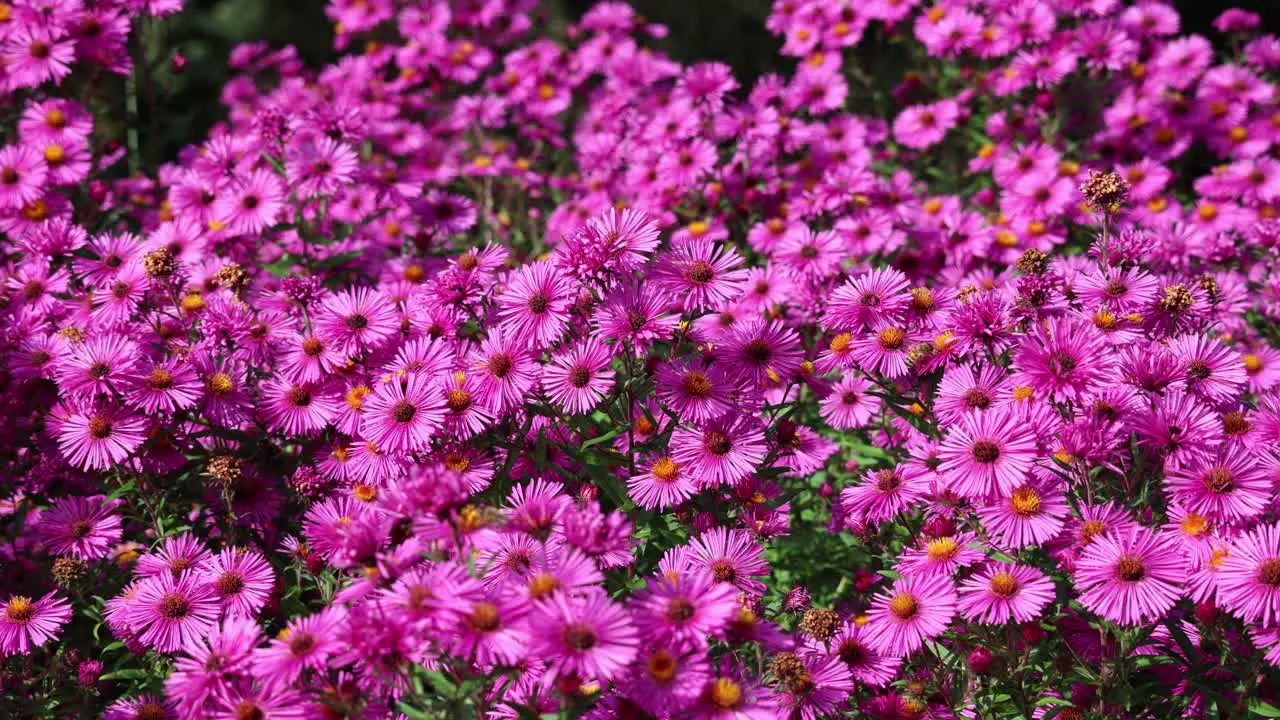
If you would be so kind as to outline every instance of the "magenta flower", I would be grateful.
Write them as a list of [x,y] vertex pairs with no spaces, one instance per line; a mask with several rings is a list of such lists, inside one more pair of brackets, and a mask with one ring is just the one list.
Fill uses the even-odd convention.
[[567,350],[557,354],[544,369],[542,376],[542,385],[549,398],[568,413],[577,414],[589,412],[612,390],[615,373],[610,367],[613,359],[612,351],[597,339],[593,338],[576,344]]
[[899,513],[915,505],[929,493],[929,484],[920,471],[911,465],[901,465],[897,467],[868,471],[858,484],[844,488],[841,492],[840,499],[845,512],[871,522],[881,522],[891,520]]
[[604,680],[617,679],[636,656],[640,639],[628,613],[602,593],[591,593],[577,598],[560,595],[538,604],[530,617],[530,652],[545,659],[557,674]]
[[642,508],[663,510],[678,505],[697,493],[700,488],[687,471],[683,470],[680,464],[667,455],[658,455],[640,466],[645,471],[628,479],[628,494],[637,505]]
[[176,578],[168,574],[160,574],[143,581],[137,586],[136,595],[128,607],[128,622],[142,643],[162,653],[174,652],[184,645],[198,640],[210,631],[219,616],[219,602],[213,588],[192,573]]
[[376,349],[391,339],[392,335],[399,330],[399,320],[392,304],[381,292],[368,288],[359,288],[332,295],[326,299],[317,315],[315,323],[317,334],[322,340],[332,344],[348,356],[353,356],[365,351]]
[[951,490],[962,497],[970,499],[981,499],[1001,493],[1010,493],[1016,489],[1032,466],[1036,456],[1035,436],[1025,422],[1012,411],[994,411],[973,415],[964,415],[950,430],[937,453],[942,462],[939,470]]
[[36,528],[38,540],[54,554],[68,554],[84,560],[94,560],[106,557],[114,545],[120,541],[122,533],[121,517],[113,511],[122,504],[122,500],[108,500],[103,496],[64,498],[57,500],[49,510],[41,514]]
[[991,624],[1004,624],[1012,620],[1019,623],[1031,622],[1039,618],[1046,606],[1055,598],[1054,582],[1036,568],[1005,563],[992,563],[960,583],[959,596],[959,608],[961,616],[973,622]]
[[560,338],[567,326],[570,311],[576,298],[574,285],[563,271],[550,262],[539,262],[528,265],[513,273],[498,300],[497,320],[504,335],[514,338],[526,338],[536,347],[547,347]]
[[675,244],[667,253],[659,258],[649,277],[656,287],[675,299],[684,310],[709,309],[728,303],[740,295],[745,284],[747,271],[740,267],[744,261],[732,246],[714,243],[708,240],[692,238]]
[[954,583],[945,574],[897,579],[893,585],[876,596],[869,612],[869,621],[865,629],[867,645],[877,652],[896,657],[903,657],[921,648],[925,642],[939,636],[946,630],[956,611],[957,599]]
[[703,571],[718,583],[728,583],[749,594],[758,595],[764,593],[765,587],[763,583],[752,578],[768,575],[768,565],[763,556],[763,549],[745,531],[714,528],[690,540],[687,559],[690,565]]
[[1166,538],[1144,527],[1134,526],[1123,532],[1114,532],[1094,537],[1077,562],[1075,575],[1077,580],[1080,603],[1109,621],[1130,626],[1160,619],[1182,595],[1182,584],[1186,579],[1186,557],[1171,546]]
[[1229,553],[1222,559],[1217,574],[1218,597],[1221,606],[1247,622],[1261,622],[1267,625],[1280,624],[1280,524],[1259,525],[1244,533],[1230,544]]
[[829,640],[823,643],[811,638],[806,641],[806,652],[826,652],[828,648],[831,654],[840,659],[851,672],[855,680],[874,686],[883,686],[889,684],[897,674],[902,662],[898,657],[882,654],[872,649],[867,642],[868,628],[853,622],[845,622]]
[[411,374],[402,379],[394,377],[378,385],[364,401],[360,433],[384,452],[402,453],[425,449],[443,425],[445,418],[446,399],[427,375]]
[[698,485],[705,488],[741,481],[754,472],[766,454],[763,432],[754,416],[732,413],[694,428],[679,428],[673,433],[670,445],[672,458],[683,470],[687,471]]
[[722,416],[732,408],[732,400],[735,387],[717,363],[709,366],[688,360],[662,364],[657,370],[656,393],[662,403],[683,420],[693,423],[703,423]]
[[634,618],[641,636],[661,642],[703,644],[711,637],[721,635],[729,620],[736,615],[740,606],[737,588],[727,583],[719,583],[711,576],[701,573],[687,573],[675,577],[659,576],[650,580],[647,592],[637,598],[634,604]]
[[1195,457],[1185,465],[1173,468],[1166,475],[1165,483],[1171,494],[1183,508],[1212,520],[1225,523],[1234,523],[1257,517],[1269,504],[1273,495],[1273,480],[1262,460],[1248,448],[1236,445],[1221,446],[1213,457]]
[[198,576],[210,585],[221,601],[225,613],[252,617],[266,605],[274,588],[275,575],[270,565],[262,555],[256,551],[240,549],[227,549],[215,554],[198,569]]
[[3,609],[0,613],[0,655],[28,654],[32,648],[41,646],[57,637],[62,627],[71,617],[71,608],[66,600],[55,597],[55,593],[51,592],[35,601],[26,596],[12,595],[3,605]]
[[956,126],[960,116],[960,105],[952,100],[942,100],[931,104],[910,106],[896,116],[893,123],[893,134],[898,143],[913,149],[926,149],[942,141],[949,130]]

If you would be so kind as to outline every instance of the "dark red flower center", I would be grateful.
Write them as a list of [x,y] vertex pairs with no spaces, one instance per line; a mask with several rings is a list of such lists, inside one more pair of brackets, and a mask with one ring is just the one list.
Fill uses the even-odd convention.
[[306,407],[312,402],[312,396],[310,390],[304,387],[298,386],[294,386],[289,393],[289,400],[290,404],[296,407]]
[[414,405],[406,400],[401,400],[392,407],[392,415],[395,421],[402,424],[408,423],[412,421],[416,415],[418,409]]
[[488,369],[493,376],[499,378],[504,378],[510,373],[514,365],[514,361],[511,355],[504,353],[492,356],[488,363]]
[[188,599],[177,593],[170,592],[164,595],[161,601],[159,609],[162,616],[169,619],[180,619],[186,617],[191,609],[190,603]]
[[1231,471],[1226,468],[1220,467],[1213,467],[1204,473],[1203,480],[1204,484],[1211,492],[1222,494],[1229,493],[1235,488]]
[[1272,558],[1263,562],[1259,567],[1258,578],[1260,582],[1270,587],[1280,587],[1280,558]]
[[289,649],[291,654],[296,657],[304,656],[312,651],[316,646],[316,638],[312,633],[303,631],[293,631],[289,637]]
[[695,605],[687,598],[682,596],[671,599],[667,609],[667,618],[670,622],[677,623],[682,623],[687,621],[692,618],[695,613]]
[[528,300],[528,307],[530,311],[536,314],[542,314],[547,312],[549,305],[549,299],[547,295],[539,292]]
[[1129,582],[1136,582],[1142,580],[1145,576],[1145,567],[1141,559],[1132,555],[1126,555],[1121,557],[1116,566],[1117,572],[1122,579]]
[[744,348],[743,353],[747,359],[756,364],[763,364],[768,362],[772,356],[773,352],[768,342],[763,339],[755,339],[748,343]]
[[710,431],[704,437],[704,446],[707,451],[716,456],[722,456],[728,454],[732,449],[733,445],[731,440],[726,433],[718,431]]
[[572,385],[578,388],[582,388],[588,385],[592,378],[592,372],[588,368],[581,366],[577,366],[572,369],[569,374],[569,380]]
[[715,275],[714,268],[708,263],[702,260],[698,260],[690,264],[685,271],[685,279],[693,283],[701,285],[711,282]]
[[226,572],[219,577],[215,582],[215,588],[222,596],[229,596],[238,594],[244,589],[245,585],[244,579],[241,574],[233,572]]
[[89,420],[88,428],[90,436],[95,439],[102,440],[112,435],[112,423],[106,418],[100,416],[96,416]]
[[975,461],[985,464],[990,464],[996,462],[1001,454],[999,446],[993,442],[986,440],[982,440],[975,443],[972,448],[972,456]]
[[566,646],[574,650],[580,651],[585,651],[589,650],[595,646],[597,640],[595,632],[590,626],[582,623],[574,623],[567,626],[563,631],[562,638]]

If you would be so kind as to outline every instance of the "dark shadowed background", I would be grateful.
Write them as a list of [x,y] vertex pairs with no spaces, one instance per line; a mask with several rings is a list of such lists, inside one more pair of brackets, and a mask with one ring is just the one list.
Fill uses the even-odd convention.
[[[317,65],[333,58],[331,25],[324,14],[324,0],[188,0],[187,9],[179,20],[171,21],[170,38],[191,61],[181,77],[171,78],[171,95],[161,110],[164,120],[162,146],[170,152],[182,143],[201,137],[206,129],[223,114],[218,95],[226,76],[226,58],[233,45],[248,40],[265,40],[273,46],[294,45],[309,64]],[[771,0],[631,0],[634,7],[648,19],[667,25],[671,33],[658,46],[682,62],[716,58],[732,65],[740,80],[747,81],[765,72],[786,70],[788,62],[776,54],[781,42],[766,31],[763,23],[770,10]],[[1280,28],[1280,0],[1247,0],[1237,3],[1222,3],[1199,0],[1181,0],[1175,3],[1183,17],[1183,31],[1199,32],[1218,40],[1209,23],[1224,9],[1234,4],[1261,14],[1267,29]],[[552,24],[579,17],[596,0],[549,0],[542,3]]]

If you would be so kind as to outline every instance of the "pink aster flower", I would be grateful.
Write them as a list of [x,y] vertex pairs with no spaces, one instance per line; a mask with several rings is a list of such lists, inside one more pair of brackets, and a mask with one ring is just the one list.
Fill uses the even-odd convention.
[[483,403],[500,413],[523,405],[529,392],[538,381],[539,366],[532,352],[515,337],[494,327],[479,347],[468,355],[468,372],[477,378],[479,385],[478,390]]
[[1125,625],[1136,625],[1146,621],[1158,621],[1181,597],[1183,583],[1186,579],[1186,557],[1171,546],[1169,540],[1145,527],[1134,526],[1125,531],[1097,536],[1083,552],[1076,565],[1076,577],[1080,603],[1109,621]]
[[263,404],[262,411],[271,429],[284,432],[289,435],[306,436],[319,434],[338,413],[341,407],[337,395],[328,386],[273,380],[263,385]]
[[705,654],[701,649],[669,644],[644,643],[635,664],[639,669],[633,671],[629,679],[621,685],[620,692],[629,700],[647,712],[659,716],[691,706],[703,691],[710,674]]
[[103,711],[102,720],[142,720],[146,719],[163,720],[178,720],[179,716],[175,703],[150,694],[144,694],[131,697],[121,698],[113,702]]
[[805,651],[811,653],[830,653],[841,660],[851,672],[855,680],[873,686],[884,686],[889,684],[897,675],[902,663],[900,658],[882,654],[872,649],[867,642],[868,631],[865,626],[846,621],[835,634],[824,643],[811,638],[806,641]]
[[52,592],[35,601],[26,596],[12,595],[3,605],[3,610],[0,614],[0,655],[27,654],[32,648],[41,646],[58,636],[62,626],[71,618],[71,607],[65,599],[55,597]]
[[1247,447],[1236,445],[1224,445],[1212,456],[1196,456],[1185,465],[1169,469],[1164,483],[1182,508],[1214,521],[1233,523],[1256,517],[1269,505],[1273,496],[1273,480],[1262,460]]
[[1054,583],[1037,568],[1006,563],[992,563],[960,583],[959,611],[963,617],[973,622],[988,624],[1004,624],[1012,620],[1020,623],[1031,622],[1039,618],[1045,607],[1054,599],[1055,593]]
[[725,305],[742,295],[748,272],[741,267],[743,259],[732,246],[692,237],[687,240],[675,243],[667,253],[659,258],[649,277],[656,287],[676,299],[684,310],[708,309]]
[[536,605],[530,619],[531,638],[529,651],[536,657],[544,658],[557,674],[605,681],[618,678],[636,656],[640,639],[626,609],[612,602],[604,593],[592,593],[577,597],[558,595]]
[[567,350],[557,354],[544,369],[542,377],[543,388],[550,399],[570,414],[579,414],[589,412],[612,390],[615,373],[610,367],[613,359],[612,351],[595,337],[573,345]]
[[641,508],[663,510],[678,505],[697,493],[699,488],[689,473],[668,455],[660,455],[638,466],[644,469],[642,473],[632,476],[628,481],[628,493],[632,500]]
[[331,295],[325,300],[317,313],[315,324],[317,335],[323,340],[330,342],[348,356],[353,356],[363,351],[376,349],[380,347],[399,331],[400,322],[393,303],[379,291],[368,288],[358,288]]
[[16,210],[40,200],[46,189],[46,182],[48,167],[42,155],[28,145],[8,145],[0,149],[0,208],[8,210]]
[[1057,535],[1061,531],[1070,512],[1062,483],[1051,477],[1040,480],[1028,475],[1028,479],[1006,495],[1002,494],[989,503],[979,507],[978,514],[984,528],[999,541],[998,546],[1005,549],[1019,549],[1043,544]]
[[443,425],[445,414],[445,399],[427,376],[415,373],[402,378],[393,378],[378,385],[372,394],[365,399],[361,428],[362,435],[385,451],[400,453],[425,449]]
[[122,522],[120,516],[113,511],[124,502],[120,500],[109,500],[104,496],[62,498],[56,501],[50,509],[40,515],[36,528],[38,540],[54,554],[68,554],[84,560],[96,560],[107,556],[114,545],[120,541],[122,534]]
[[853,278],[833,292],[827,302],[824,321],[828,326],[842,330],[855,331],[883,324],[901,321],[910,303],[912,296],[908,291],[910,282],[903,273],[895,269],[888,268],[874,270]]
[[194,370],[187,362],[174,358],[167,358],[137,367],[131,377],[130,388],[127,395],[129,403],[148,413],[164,411],[171,412],[192,407],[198,402],[201,394],[201,384]]
[[594,323],[603,338],[627,345],[635,352],[642,352],[655,342],[672,338],[679,323],[679,317],[669,312],[672,302],[667,295],[654,287],[643,283],[628,283],[613,290],[595,315]]
[[1170,341],[1169,348],[1184,370],[1184,380],[1189,391],[1216,403],[1230,400],[1236,397],[1247,380],[1246,367],[1242,355],[1217,339],[1200,335],[1189,335]]
[[498,296],[496,316],[500,330],[509,337],[527,339],[534,347],[547,347],[560,338],[567,326],[570,312],[576,299],[576,286],[566,272],[552,263],[544,261],[527,265],[512,273],[503,292]]
[[275,223],[284,205],[286,191],[280,178],[269,169],[257,169],[221,191],[213,206],[213,216],[231,232],[242,234],[259,234]]
[[1055,399],[1075,399],[1110,380],[1115,380],[1111,373],[1113,362],[1104,336],[1090,323],[1065,316],[1047,322],[1021,343],[1014,359],[1014,365],[1032,388]]
[[756,417],[735,413],[731,413],[694,429],[681,427],[673,433],[670,443],[672,457],[702,488],[738,482],[749,476],[766,457],[764,434]]
[[832,385],[829,393],[821,402],[821,413],[824,420],[833,428],[843,430],[857,429],[866,426],[879,412],[883,405],[882,399],[867,392],[872,385],[860,376],[849,375]]
[[237,548],[224,549],[210,558],[198,570],[198,575],[209,584],[220,599],[224,611],[229,614],[252,617],[265,606],[274,588],[275,575],[270,565],[262,555],[256,551]]
[[656,378],[656,394],[663,404],[683,420],[694,423],[706,422],[723,415],[731,409],[735,387],[718,364],[707,365],[688,359],[676,359],[658,367]]
[[1280,524],[1258,525],[1230,543],[1230,552],[1221,561],[1217,574],[1218,598],[1223,608],[1247,622],[1260,622],[1270,625],[1280,623]]
[[921,150],[941,142],[949,130],[956,126],[960,116],[961,107],[957,102],[948,99],[924,105],[914,105],[906,108],[895,117],[893,124],[893,136],[896,141],[906,147]]
[[89,338],[73,349],[69,356],[62,362],[58,375],[58,383],[66,391],[87,396],[97,393],[109,392],[115,388],[123,389],[128,386],[130,374],[138,359],[138,346],[133,342],[120,334],[107,334]]
[[729,583],[750,594],[757,595],[764,593],[765,584],[752,578],[768,575],[768,566],[763,556],[763,549],[754,541],[749,533],[741,530],[728,530],[724,528],[714,528],[692,539],[689,544],[686,557],[690,565],[701,570],[720,583]]
[[906,656],[922,647],[925,641],[941,635],[947,628],[955,614],[957,602],[956,589],[950,578],[944,575],[932,575],[922,577],[902,578],[895,581],[892,587],[879,593],[873,601],[866,630],[867,645],[877,652],[897,657]]
[[720,340],[716,353],[717,361],[723,363],[726,373],[758,387],[768,387],[786,384],[795,376],[803,359],[803,351],[799,336],[791,329],[780,323],[761,320],[745,320],[737,323],[728,330]]
[[187,574],[175,579],[171,574],[160,574],[143,581],[137,586],[136,596],[127,608],[129,625],[139,636],[140,642],[164,653],[174,652],[187,643],[196,642],[213,628],[219,613],[218,598],[211,587],[193,574]]
[[1016,489],[1032,466],[1036,456],[1035,436],[1022,418],[1012,411],[992,411],[987,413],[964,415],[951,429],[937,452],[942,461],[939,470],[951,490],[960,496],[969,499],[980,499],[1000,493],[1010,493]]
[[104,403],[95,403],[72,413],[62,423],[58,431],[58,442],[59,448],[70,464],[85,469],[108,469],[125,460],[140,447],[145,437],[146,421],[125,408]]
[[327,607],[314,614],[289,620],[283,633],[255,654],[253,665],[254,672],[268,683],[291,683],[305,670],[322,670],[343,646],[336,634],[345,617],[344,611],[336,607]]
[[872,471],[868,471],[857,485],[844,488],[840,495],[841,504],[847,513],[874,523],[890,520],[905,509],[915,506],[927,496],[930,490],[929,482],[918,467],[908,464]]
[[720,635],[731,618],[735,617],[740,606],[737,588],[727,583],[718,583],[710,575],[694,572],[673,577],[660,575],[650,581],[648,590],[634,601],[633,608],[634,617],[642,637],[659,642],[692,643],[703,644],[711,637]]
[[139,558],[135,565],[135,572],[137,576],[145,578],[164,574],[171,575],[176,578],[194,571],[213,557],[206,545],[192,533],[188,532],[167,537],[153,549]]
[[960,532],[945,534],[928,538],[919,546],[906,549],[899,556],[896,569],[903,577],[914,577],[929,575],[953,576],[958,570],[982,561],[985,557],[975,534],[970,532]]

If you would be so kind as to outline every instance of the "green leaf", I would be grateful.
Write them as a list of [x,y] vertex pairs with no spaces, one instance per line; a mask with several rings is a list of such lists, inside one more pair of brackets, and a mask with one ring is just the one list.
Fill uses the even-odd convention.
[[617,437],[623,432],[623,428],[617,428],[603,435],[593,438],[581,444],[581,448],[584,449],[612,440]]
[[1280,718],[1280,709],[1275,706],[1257,699],[1254,699],[1249,701],[1249,712],[1254,715],[1271,718]]
[[148,677],[149,673],[145,670],[129,668],[113,671],[100,676],[100,680],[129,679],[140,679]]

